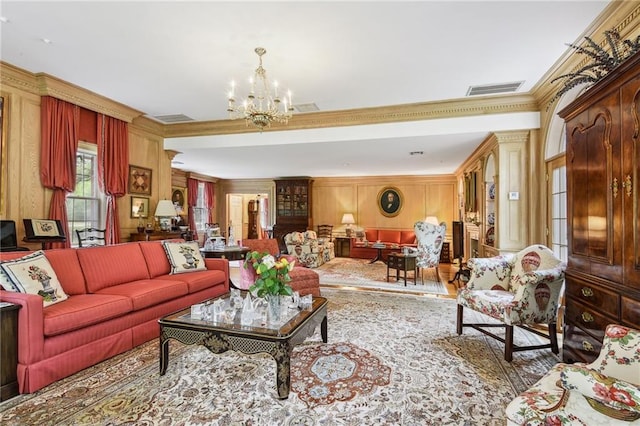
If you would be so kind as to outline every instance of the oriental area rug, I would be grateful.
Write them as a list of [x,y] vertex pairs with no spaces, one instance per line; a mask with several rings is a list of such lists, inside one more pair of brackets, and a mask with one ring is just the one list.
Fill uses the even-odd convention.
[[[504,425],[504,408],[518,394],[532,385],[559,360],[548,350],[517,352],[512,363],[504,361],[502,344],[472,329],[459,336],[455,333],[456,304],[454,300],[417,295],[330,289],[323,288],[322,293],[328,300],[328,343],[323,345],[319,330],[295,348],[292,355],[291,392],[287,400],[276,399],[275,362],[265,354],[248,356],[233,352],[216,355],[199,346],[186,346],[171,340],[169,365],[166,375],[160,376],[158,370],[158,342],[154,340],[55,383],[33,394],[21,395],[0,404],[0,425],[407,425]],[[516,329],[516,344],[527,344],[538,338]],[[491,321],[468,310],[469,320]]]
[[[413,278],[413,270],[407,273],[408,278],[406,287],[404,284],[403,271],[400,272],[400,279],[396,281],[396,270],[391,268],[389,281],[387,281],[387,265],[380,261],[370,264],[370,260],[353,258],[337,257],[312,270],[319,274],[320,284],[324,286],[349,286],[381,290],[405,292],[409,293],[447,295],[448,291],[443,283],[437,282],[434,269],[425,269],[424,274],[424,284],[421,280],[419,275],[416,283]],[[444,279],[441,271],[441,278]]]

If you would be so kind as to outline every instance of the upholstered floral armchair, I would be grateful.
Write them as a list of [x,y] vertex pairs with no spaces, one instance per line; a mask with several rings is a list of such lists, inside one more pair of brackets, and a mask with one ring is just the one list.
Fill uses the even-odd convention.
[[325,238],[318,238],[316,232],[311,230],[303,232],[294,232],[284,235],[284,241],[289,255],[295,256],[300,264],[312,268],[318,267],[327,262],[335,257],[334,247],[334,243]]
[[[468,260],[467,265],[471,271],[471,277],[465,288],[458,289],[457,298],[457,334],[462,334],[463,327],[470,327],[505,343],[505,352],[504,359],[510,362],[514,351],[549,348],[555,353],[559,352],[556,333],[556,328],[560,290],[563,284],[566,264],[555,257],[550,249],[542,245],[532,245],[515,254],[510,254],[487,258],[473,258]],[[515,346],[513,340],[513,326],[518,326],[528,331],[549,339],[549,344],[525,346]],[[481,324],[463,323],[463,308],[475,310],[498,321],[497,323]],[[487,327],[505,327],[505,334],[503,338],[486,330]],[[548,334],[527,326],[536,324],[548,324]]]
[[599,356],[592,364],[569,364],[559,363],[529,389],[518,396],[507,407],[506,412],[509,425],[636,425],[640,423],[640,331],[619,325],[610,324],[606,330],[602,348]]
[[421,270],[421,280],[424,284],[424,269],[435,268],[436,277],[438,282],[441,282],[439,271],[439,266],[440,256],[445,236],[446,225],[443,221],[438,225],[422,221],[415,223],[414,230],[417,243],[417,253],[416,264]]

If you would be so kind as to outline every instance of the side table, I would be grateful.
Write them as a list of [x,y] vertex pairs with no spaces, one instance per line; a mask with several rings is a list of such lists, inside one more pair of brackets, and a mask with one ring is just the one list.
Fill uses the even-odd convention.
[[[388,254],[387,263],[387,282],[389,282],[390,272],[391,268],[396,270],[396,281],[399,281],[400,278],[404,278],[404,285],[407,286],[407,272],[413,270],[413,278],[414,284],[417,284],[418,270],[416,261],[417,257],[416,255],[406,255],[402,253],[392,253],[394,252]],[[400,277],[400,271],[403,271],[403,277]]]
[[0,348],[0,401],[4,401],[18,395],[17,368],[18,355],[17,357],[18,344],[17,342],[18,336],[18,311],[22,306],[5,302],[0,302],[0,337],[2,341]]
[[350,251],[351,237],[334,237],[335,256],[340,257],[350,257]]

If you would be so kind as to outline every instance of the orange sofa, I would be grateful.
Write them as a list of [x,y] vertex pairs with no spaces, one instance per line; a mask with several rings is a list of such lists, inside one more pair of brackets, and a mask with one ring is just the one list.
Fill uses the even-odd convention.
[[[158,318],[229,291],[229,276],[228,261],[224,259],[204,259],[207,270],[170,275],[170,264],[161,242],[151,241],[96,247],[45,250],[44,253],[68,298],[58,303],[43,307],[43,297],[36,295],[0,290],[0,300],[20,305],[18,316],[18,382],[20,394],[34,392],[49,384],[132,348],[159,336]],[[25,252],[0,252],[0,260],[4,261],[24,256]]]
[[372,259],[376,257],[377,253],[377,249],[372,247],[373,244],[379,242],[385,244],[386,248],[382,250],[382,256],[385,260],[390,252],[399,252],[404,246],[416,248],[417,244],[414,230],[400,230],[378,229],[369,228],[362,231],[356,232],[356,238],[350,239],[350,257],[355,258]]

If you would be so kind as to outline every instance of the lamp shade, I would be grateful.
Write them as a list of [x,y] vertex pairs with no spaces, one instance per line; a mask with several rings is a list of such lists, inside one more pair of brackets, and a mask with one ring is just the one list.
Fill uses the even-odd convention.
[[177,213],[174,204],[169,200],[160,200],[156,208],[155,213],[155,217],[172,217],[177,216]]
[[439,222],[437,217],[435,216],[427,216],[424,221],[424,222],[429,223],[435,225],[439,225]]
[[353,214],[349,213],[344,213],[342,219],[342,224],[350,225],[355,223],[355,222]]

